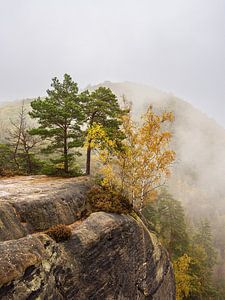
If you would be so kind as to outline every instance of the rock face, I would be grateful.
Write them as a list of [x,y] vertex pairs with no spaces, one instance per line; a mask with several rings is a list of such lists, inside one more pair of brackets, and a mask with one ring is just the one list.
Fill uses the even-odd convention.
[[[59,191],[55,191],[54,195],[42,198],[39,204],[37,199],[33,200],[29,199],[30,204],[25,206],[25,197],[20,200],[5,199],[2,201],[1,220],[2,224],[0,234],[2,242],[0,242],[0,299],[69,299],[84,300],[91,299],[95,300],[107,299],[111,300],[124,299],[130,300],[143,299],[152,299],[169,300],[175,299],[175,288],[173,272],[167,253],[153,234],[149,232],[140,219],[136,217],[99,212],[93,213],[83,221],[77,221],[81,212],[76,211],[77,206],[85,210],[85,193],[87,186],[86,181],[59,183],[61,192],[67,185],[63,200],[61,196],[57,197]],[[71,239],[62,243],[57,243],[45,234],[41,233],[32,233],[36,228],[41,229],[47,226],[45,222],[47,216],[52,217],[44,211],[55,207],[64,211],[54,210],[58,214],[53,223],[61,222],[71,225],[72,235]],[[29,216],[29,208],[35,210],[35,206],[39,209],[33,213],[41,216],[39,220],[32,217],[33,211]],[[26,222],[26,227],[21,221],[21,211],[23,215],[22,220]],[[7,224],[13,224],[12,232]],[[58,206],[60,202],[64,201],[64,205]],[[48,225],[52,223],[50,219]]]
[[87,189],[88,183],[85,178],[63,179],[54,179],[43,176],[28,176],[26,177],[17,177],[10,179],[0,180],[0,225],[0,240],[7,240],[19,238],[25,236],[26,234],[44,230],[56,224],[71,224],[80,218],[86,208],[85,199],[85,193]]

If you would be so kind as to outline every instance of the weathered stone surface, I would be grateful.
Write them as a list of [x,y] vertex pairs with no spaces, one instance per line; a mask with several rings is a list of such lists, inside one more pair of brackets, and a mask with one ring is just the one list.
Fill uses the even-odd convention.
[[26,235],[27,233],[26,229],[24,227],[21,223],[15,210],[12,205],[11,205],[5,201],[1,201],[3,202],[0,202],[0,241],[2,241],[20,238]]
[[0,250],[3,255],[0,261],[0,299],[13,299],[17,300],[34,299],[64,299],[61,295],[57,288],[56,278],[54,268],[60,266],[62,274],[66,274],[67,271],[65,257],[59,246],[45,235],[38,234],[28,236],[15,241],[6,241],[0,244]]
[[17,278],[23,276],[23,275],[27,268],[37,264],[41,262],[44,257],[44,246],[35,236],[29,235],[27,237],[16,240],[6,241],[0,244],[0,254],[1,252],[0,261],[0,281],[2,285]]
[[[64,179],[54,179],[43,176],[28,176],[2,180],[0,182],[0,213],[1,221],[4,222],[4,229],[2,229],[5,233],[12,231],[11,235],[8,233],[0,236],[0,240],[7,240],[13,238],[18,238],[25,235],[27,232],[31,233],[35,231],[39,231],[44,230],[56,224],[70,224],[79,219],[82,213],[86,209],[85,194],[87,190],[88,182],[86,178]],[[16,232],[13,233],[14,227],[17,227]],[[23,222],[23,226],[19,224]]]
[[[75,222],[71,227],[73,231],[72,238],[66,242],[57,244],[45,235],[41,234],[30,235],[15,241],[7,241],[0,244],[0,251],[4,255],[0,261],[0,286],[0,299],[76,299],[83,300],[90,299],[94,300],[107,299],[160,299],[165,300],[175,299],[175,293],[173,273],[167,254],[158,242],[154,235],[147,230],[140,220],[136,220],[131,217],[99,212],[93,214],[78,226]],[[4,269],[7,271],[4,277]]]

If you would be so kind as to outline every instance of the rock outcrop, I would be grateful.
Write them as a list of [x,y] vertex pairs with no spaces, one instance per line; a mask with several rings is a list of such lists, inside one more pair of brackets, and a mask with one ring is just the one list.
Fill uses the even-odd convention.
[[[34,201],[30,192],[27,199],[25,193],[21,196],[10,197],[10,188],[1,190],[9,193],[1,197],[0,206],[1,210],[0,243],[0,299],[55,299],[97,300],[106,299],[127,299],[131,300],[142,299],[155,299],[166,300],[175,299],[175,286],[173,272],[167,253],[152,233],[148,230],[140,219],[136,217],[100,212],[92,213],[86,220],[78,221],[82,212],[86,209],[85,194],[88,184],[84,179],[76,181],[70,179],[57,182],[54,193],[50,192],[50,182],[49,188],[39,194],[40,198],[34,192]],[[44,233],[36,232],[58,223],[70,224],[72,232],[72,238],[62,243],[57,243]],[[37,188],[38,183],[33,182],[33,189]]]
[[0,180],[0,220],[1,224],[0,229],[0,241],[19,238],[36,231],[42,231],[52,226],[59,224],[71,224],[80,218],[86,209],[85,197],[85,193],[87,189],[88,183],[87,179],[83,177],[71,179],[54,179],[43,176],[29,176],[25,177],[16,177],[12,179],[5,179]]

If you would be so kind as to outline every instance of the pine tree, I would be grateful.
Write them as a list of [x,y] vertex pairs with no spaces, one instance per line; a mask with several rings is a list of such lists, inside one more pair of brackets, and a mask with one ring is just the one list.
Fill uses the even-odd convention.
[[69,173],[69,167],[74,155],[70,150],[74,148],[82,145],[82,138],[81,125],[84,120],[84,114],[82,108],[81,101],[79,97],[77,85],[68,74],[64,74],[64,78],[62,83],[56,77],[52,79],[51,89],[47,90],[47,97],[44,99],[39,98],[31,102],[32,111],[30,113],[30,117],[38,119],[39,127],[31,130],[30,133],[34,135],[38,135],[42,137],[42,139],[50,141],[45,149],[47,153],[59,151],[61,155],[56,159],[51,161],[58,163],[63,163],[63,169],[66,174]]
[[[121,124],[120,117],[122,115],[126,112],[120,108],[117,97],[115,96],[109,88],[104,87],[100,87],[94,91],[90,93],[87,91],[82,93],[86,118],[87,129],[86,133],[90,132],[95,125],[101,125],[104,129],[106,135],[109,139],[117,141],[118,146],[123,137],[124,137],[122,133],[119,128]],[[87,143],[86,166],[86,174],[89,175],[91,168],[91,154],[92,148],[91,146],[92,138],[89,133]]]
[[187,232],[187,228],[185,220],[184,210],[180,202],[180,201],[174,199],[166,190],[162,190],[157,199],[153,202],[148,204],[145,209],[144,214],[149,219],[152,224],[153,228],[157,233],[168,251],[170,256],[173,260],[183,255],[188,252],[189,238]]
[[201,220],[198,225],[193,235],[189,254],[190,253],[192,260],[190,272],[198,278],[199,284],[198,288],[195,289],[195,292],[191,293],[190,299],[215,299],[216,295],[216,291],[212,279],[213,268],[216,262],[216,253],[214,249],[211,231],[211,227],[208,220]]

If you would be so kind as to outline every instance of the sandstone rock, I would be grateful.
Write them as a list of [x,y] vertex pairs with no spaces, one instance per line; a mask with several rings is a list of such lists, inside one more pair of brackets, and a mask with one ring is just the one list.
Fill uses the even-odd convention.
[[0,243],[0,250],[2,255],[0,262],[0,299],[70,299],[83,300],[90,299],[94,300],[109,299],[159,299],[166,300],[175,299],[175,288],[172,268],[166,252],[161,246],[154,235],[148,231],[140,219],[121,215],[99,212],[94,213],[79,225],[75,224],[71,226],[73,234],[71,239],[63,243],[57,244],[47,236],[42,234],[29,235],[20,239]]
[[[155,236],[146,227],[139,217],[135,217],[101,212],[93,213],[84,221],[79,220],[81,216],[88,207],[85,198],[89,183],[86,178],[64,179],[54,179],[43,176],[18,177],[0,181],[0,299],[10,300],[41,299],[59,300],[63,299],[88,300],[170,300],[175,299],[175,285],[173,271],[167,253]],[[62,243],[57,243],[48,236],[42,233],[34,233],[48,228],[59,223],[69,224],[72,230],[72,238]]]
[[1,202],[0,203],[0,241],[2,241],[20,238],[26,235],[27,233],[26,229],[24,227],[21,223],[16,211],[13,207],[13,206],[6,202],[7,201],[3,201]]
[[56,224],[70,224],[79,219],[82,214],[86,209],[85,194],[87,190],[88,182],[85,178],[65,179],[54,179],[43,176],[28,176],[2,180],[0,182],[1,191],[0,196],[0,240],[7,240],[24,236],[29,232],[40,231],[44,230]]

